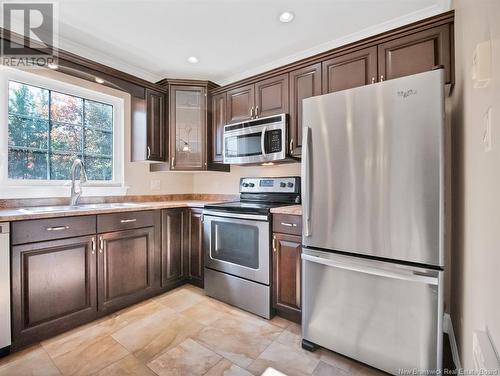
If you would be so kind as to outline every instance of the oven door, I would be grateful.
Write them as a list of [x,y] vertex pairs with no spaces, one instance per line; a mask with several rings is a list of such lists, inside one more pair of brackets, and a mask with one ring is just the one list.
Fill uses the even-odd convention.
[[204,233],[205,267],[264,284],[269,285],[270,281],[270,228],[267,216],[230,213],[223,213],[204,211]]
[[225,131],[224,136],[223,151],[224,163],[229,164],[236,164],[259,163],[286,159],[286,126],[283,124],[272,124],[270,125],[255,126],[234,131]]

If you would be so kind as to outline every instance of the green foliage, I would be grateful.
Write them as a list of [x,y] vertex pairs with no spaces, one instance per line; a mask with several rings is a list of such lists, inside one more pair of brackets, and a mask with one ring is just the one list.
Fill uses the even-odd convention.
[[[69,179],[71,163],[76,157],[83,158],[90,180],[111,180],[113,176],[113,106],[11,81],[9,85],[9,155],[8,174],[10,179],[36,179],[65,180]],[[49,120],[49,97],[50,99],[50,123]]]

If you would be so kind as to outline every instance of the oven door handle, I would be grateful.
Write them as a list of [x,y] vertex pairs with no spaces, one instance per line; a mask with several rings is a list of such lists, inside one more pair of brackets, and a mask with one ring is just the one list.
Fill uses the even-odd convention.
[[212,216],[228,218],[241,219],[255,220],[266,221],[269,219],[267,215],[247,214],[233,213],[205,210],[204,209],[203,214],[205,221],[207,216]]
[[266,157],[265,144],[265,137],[267,129],[267,126],[264,126],[261,133],[261,148],[262,156]]

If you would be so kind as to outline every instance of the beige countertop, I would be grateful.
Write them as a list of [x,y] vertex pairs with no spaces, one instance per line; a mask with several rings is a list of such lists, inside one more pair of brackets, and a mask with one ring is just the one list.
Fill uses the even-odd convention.
[[118,203],[122,206],[115,206],[111,207],[110,204],[83,204],[77,209],[71,209],[66,206],[61,207],[60,210],[54,211],[37,212],[37,207],[27,207],[0,209],[0,222],[16,221],[33,219],[50,218],[64,217],[86,215],[91,215],[113,213],[163,209],[168,208],[202,208],[206,204],[221,201],[183,200],[177,201],[166,201],[144,202]]
[[296,215],[301,216],[302,214],[302,206],[300,205],[293,205],[289,206],[284,206],[273,208],[271,209],[271,213],[275,214],[279,214]]

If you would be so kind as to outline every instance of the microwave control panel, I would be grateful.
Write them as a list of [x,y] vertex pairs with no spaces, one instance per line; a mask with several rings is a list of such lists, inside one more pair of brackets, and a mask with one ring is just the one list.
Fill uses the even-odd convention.
[[278,129],[274,130],[266,131],[266,153],[274,153],[281,152],[282,148],[282,133],[281,129]]

